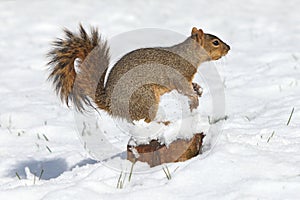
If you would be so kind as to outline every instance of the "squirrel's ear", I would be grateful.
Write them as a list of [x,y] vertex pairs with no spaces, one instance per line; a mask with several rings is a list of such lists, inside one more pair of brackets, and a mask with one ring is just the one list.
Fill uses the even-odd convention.
[[194,39],[202,46],[204,41],[204,33],[202,29],[199,29],[199,30],[195,27],[192,28],[191,37]]
[[196,34],[197,34],[198,30],[195,26],[194,28],[193,26],[191,34],[192,36]]

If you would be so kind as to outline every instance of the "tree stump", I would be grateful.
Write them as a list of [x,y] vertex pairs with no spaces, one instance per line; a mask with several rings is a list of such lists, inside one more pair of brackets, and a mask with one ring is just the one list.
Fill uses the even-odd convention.
[[205,135],[202,133],[196,133],[190,140],[179,139],[173,142],[167,147],[166,145],[162,144],[157,140],[152,140],[149,144],[145,144],[137,146],[127,145],[127,159],[133,162],[139,161],[146,162],[152,167],[166,163],[184,161],[196,156],[201,153],[202,142]]

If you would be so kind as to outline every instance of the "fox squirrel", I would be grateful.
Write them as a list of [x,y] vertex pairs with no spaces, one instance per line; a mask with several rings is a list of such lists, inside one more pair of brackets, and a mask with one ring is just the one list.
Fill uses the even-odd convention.
[[[215,36],[205,33],[200,29],[192,28],[191,35],[181,43],[170,47],[143,48],[132,51],[123,56],[113,67],[109,74],[105,85],[105,77],[110,61],[110,55],[107,41],[101,39],[101,36],[96,28],[91,28],[90,36],[80,24],[78,34],[73,33],[67,29],[64,30],[66,37],[63,39],[58,39],[53,42],[53,49],[48,53],[50,70],[49,79],[53,81],[56,92],[68,106],[71,100],[78,111],[85,111],[84,105],[88,105],[92,106],[91,99],[97,106],[97,107],[106,111],[112,116],[121,118],[130,121],[143,119],[149,123],[155,118],[160,100],[160,96],[173,90],[176,90],[190,99],[190,108],[193,109],[198,106],[198,90],[200,86],[192,82],[194,76],[197,71],[198,66],[205,61],[216,60],[227,54],[231,47]],[[78,60],[78,69],[77,71],[74,62]]]

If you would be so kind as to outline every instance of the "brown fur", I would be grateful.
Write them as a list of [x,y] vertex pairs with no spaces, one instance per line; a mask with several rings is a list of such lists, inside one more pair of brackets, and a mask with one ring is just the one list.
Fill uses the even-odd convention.
[[[95,100],[95,92],[100,78],[104,79],[105,73],[109,64],[109,51],[106,42],[101,42],[101,38],[97,29],[91,29],[91,36],[89,36],[80,24],[80,34],[75,34],[66,29],[64,30],[66,37],[65,39],[58,39],[53,42],[53,49],[47,54],[51,61],[47,64],[52,67],[50,68],[51,72],[49,77],[53,82],[56,91],[62,100],[68,105],[69,100],[73,102],[79,111],[83,111],[84,104],[90,104],[89,98]],[[79,63],[80,67],[80,73],[77,74],[74,67],[74,63],[76,58],[80,59]]]
[[[90,98],[94,101],[100,109],[103,109],[113,116],[119,117],[130,121],[143,119],[147,122],[151,122],[155,118],[158,107],[160,96],[175,89],[180,93],[189,97],[191,108],[192,109],[198,106],[198,94],[194,91],[194,87],[192,81],[199,65],[203,62],[211,60],[216,60],[225,55],[229,52],[230,47],[215,36],[203,33],[202,29],[193,28],[190,37],[181,43],[170,47],[144,48],[133,51],[122,57],[113,67],[108,76],[106,85],[104,85],[104,80],[109,62],[109,49],[106,42],[101,41],[97,29],[92,29],[91,36],[88,36],[80,24],[80,34],[76,35],[65,29],[66,39],[59,39],[54,42],[54,49],[49,53],[50,59],[51,73],[49,78],[52,78],[57,92],[64,101],[68,104],[69,99],[75,103],[76,108],[80,111],[84,111],[84,104],[90,105]],[[79,73],[75,73],[74,62],[77,57],[81,60],[80,69]],[[217,40],[219,45],[211,43]]]

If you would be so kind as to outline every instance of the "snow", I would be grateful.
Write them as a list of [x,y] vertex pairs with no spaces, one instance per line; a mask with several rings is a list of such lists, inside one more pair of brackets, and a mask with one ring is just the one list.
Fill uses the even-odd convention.
[[[0,199],[107,199],[257,199],[299,199],[300,195],[300,112],[300,84],[299,47],[300,27],[299,2],[295,0],[288,1],[278,0],[250,0],[246,2],[235,0],[219,1],[215,0],[209,1],[131,1],[67,1],[33,1],[29,3],[25,1],[1,1],[0,6],[0,48],[1,67],[0,80],[0,159]],[[168,181],[160,165],[150,169],[145,163],[135,163],[131,181],[128,180],[131,163],[122,159],[124,149],[119,145],[129,136],[122,134],[117,137],[107,134],[107,139],[113,143],[100,149],[112,149],[105,156],[112,152],[119,152],[114,158],[98,162],[89,154],[79,136],[80,130],[76,123],[78,119],[70,109],[60,103],[47,79],[46,60],[45,55],[55,37],[62,36],[61,27],[67,27],[72,30],[76,29],[79,21],[86,26],[90,24],[99,27],[104,36],[109,39],[119,34],[136,29],[150,27],[171,30],[184,35],[189,35],[191,27],[196,26],[207,32],[218,36],[232,47],[225,59],[214,63],[224,83],[226,100],[226,114],[229,118],[210,127],[210,133],[205,140],[205,148],[203,154],[183,163],[168,164],[172,179]],[[126,175],[123,189],[116,188],[121,171]],[[209,101],[208,92],[204,84],[203,104],[207,105]],[[102,114],[103,120],[107,119],[106,126],[115,121]],[[295,109],[290,124],[286,125],[293,107]],[[201,80],[201,73],[196,79]],[[138,42],[134,45],[143,45]]]
[[[116,122],[120,124],[122,123],[122,127],[126,126],[125,131],[130,137],[134,143],[130,144],[134,146],[142,144],[148,144],[152,140],[156,140],[158,139],[161,144],[169,145],[174,141],[178,139],[191,139],[195,133],[207,132],[209,127],[207,116],[205,119],[201,118],[200,112],[197,110],[190,111],[189,104],[188,105],[189,100],[187,97],[180,94],[176,91],[171,92],[163,95],[160,102],[158,111],[155,120],[147,124],[144,120],[134,121],[133,123],[123,122]],[[101,127],[111,134],[115,135],[115,136],[119,135],[119,127],[115,129],[112,129],[111,126],[107,127],[106,126],[103,119],[99,122],[104,125]],[[170,122],[167,126],[162,122]],[[125,139],[126,143],[129,139]]]

